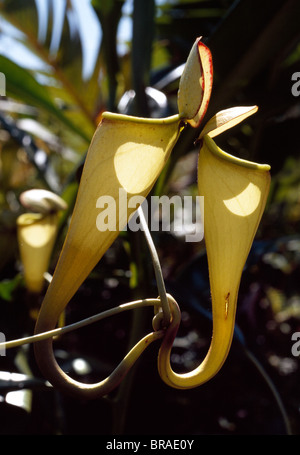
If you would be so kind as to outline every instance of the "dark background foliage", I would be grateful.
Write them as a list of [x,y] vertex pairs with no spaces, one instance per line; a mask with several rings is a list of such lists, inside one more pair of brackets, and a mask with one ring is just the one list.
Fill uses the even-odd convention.
[[[38,309],[43,295],[33,298],[24,287],[16,237],[16,218],[24,210],[19,203],[19,194],[28,188],[45,188],[61,194],[69,203],[69,211],[64,215],[49,271],[53,272],[63,240],[76,193],[86,150],[102,111],[109,110],[149,116],[166,116],[177,112],[176,97],[182,67],[196,37],[201,36],[212,52],[214,65],[214,85],[207,118],[227,107],[257,104],[260,110],[251,119],[218,137],[218,145],[236,156],[271,164],[272,182],[269,200],[243,275],[238,305],[236,331],[231,351],[223,368],[213,380],[197,389],[185,391],[172,390],[161,382],[156,369],[157,344],[152,345],[141,358],[121,386],[108,397],[88,402],[67,397],[47,385],[35,364],[31,345],[7,351],[0,361],[1,434],[222,434],[239,435],[300,433],[299,357],[292,355],[292,334],[300,330],[300,237],[299,98],[292,94],[292,75],[299,70],[300,58],[299,35],[300,4],[295,0],[176,0],[172,1],[134,0],[129,15],[132,32],[123,52],[119,50],[119,25],[127,12],[124,0],[92,0],[93,11],[100,25],[100,35],[93,30],[88,37],[96,49],[96,57],[86,76],[86,42],[73,1],[61,2],[65,7],[60,14],[55,0],[48,2],[48,23],[35,1],[1,0],[0,5],[0,70],[6,77],[6,96],[0,99],[0,151],[1,167],[0,210],[0,280],[1,330],[8,340],[31,334],[34,326],[34,310]],[[167,289],[180,303],[183,320],[173,351],[172,363],[176,371],[186,371],[198,365],[209,347],[211,326],[208,274],[204,244],[188,244],[168,233],[157,232],[153,237],[162,263]],[[150,257],[142,235],[129,232],[121,235],[76,294],[66,311],[65,318],[68,323],[136,298],[156,296],[156,289]],[[71,333],[55,341],[56,356],[64,368],[82,381],[95,381],[109,374],[134,341],[151,328],[151,312],[122,315]],[[200,131],[187,129],[173,151],[171,159],[153,190],[156,194],[196,194],[197,148],[193,144]],[[155,88],[163,96],[157,100],[150,96],[147,87]],[[38,64],[27,57],[27,50],[39,58]]]

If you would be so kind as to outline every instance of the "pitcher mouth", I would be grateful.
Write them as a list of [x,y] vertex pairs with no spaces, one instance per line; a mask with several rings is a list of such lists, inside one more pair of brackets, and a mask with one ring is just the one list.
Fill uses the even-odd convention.
[[122,114],[106,111],[104,113],[103,111],[101,118],[103,119],[112,120],[116,120],[129,122],[133,122],[142,124],[170,124],[185,120],[181,114],[176,114],[168,117],[162,118],[152,118],[140,117],[124,114]]
[[17,224],[20,226],[26,226],[31,225],[40,221],[46,217],[46,215],[45,214],[37,213],[25,213],[21,215],[20,215],[17,220]]
[[216,156],[221,159],[243,167],[256,170],[265,172],[271,169],[270,165],[266,164],[261,164],[243,159],[234,156],[224,151],[217,146],[213,139],[206,135],[203,138],[203,140],[208,149]]

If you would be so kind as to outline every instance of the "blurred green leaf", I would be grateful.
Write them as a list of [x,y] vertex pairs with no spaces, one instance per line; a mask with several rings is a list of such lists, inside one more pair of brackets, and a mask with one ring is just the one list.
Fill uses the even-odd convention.
[[6,75],[6,84],[7,94],[15,97],[24,102],[43,109],[47,112],[55,117],[66,126],[69,128],[88,142],[91,139],[64,115],[62,110],[57,107],[50,96],[48,95],[47,88],[38,83],[36,79],[32,76],[30,72],[23,68],[22,68],[4,56],[0,55],[0,65],[1,71]]
[[117,34],[119,23],[121,16],[122,8],[125,2],[124,0],[110,0],[106,2],[95,0],[92,3],[101,24],[103,35],[101,46],[101,51],[105,64],[104,66],[108,81],[108,92],[107,109],[111,111],[116,111],[116,98],[118,83],[118,74],[120,70],[119,61],[119,57],[117,53]]
[[134,0],[133,25],[132,58],[132,69],[133,87],[135,91],[135,104],[136,114],[142,116],[149,116],[149,109],[147,105],[147,101],[145,92],[145,88],[150,84],[150,74],[152,59],[152,52],[154,36],[155,0]]
[[13,279],[9,280],[4,280],[0,282],[0,298],[6,301],[12,301],[13,299],[13,295],[14,291],[18,288],[23,279],[21,275],[16,275]]

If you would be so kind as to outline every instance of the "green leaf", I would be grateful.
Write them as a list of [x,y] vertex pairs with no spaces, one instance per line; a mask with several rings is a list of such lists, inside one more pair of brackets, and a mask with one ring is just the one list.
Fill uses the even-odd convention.
[[22,278],[21,275],[16,275],[13,279],[9,280],[4,280],[0,282],[0,298],[6,301],[12,301],[14,292],[20,284],[22,282]]
[[0,56],[0,67],[6,78],[6,86],[7,94],[16,97],[25,102],[43,109],[50,114],[54,116],[66,126],[76,133],[88,142],[89,142],[90,138],[67,118],[63,113],[53,102],[47,91],[46,87],[39,84],[29,71],[19,66],[4,56]]
[[119,66],[119,57],[117,51],[117,35],[119,23],[122,13],[122,8],[124,4],[124,0],[110,0],[106,2],[98,1],[100,0],[91,2],[94,8],[101,25],[103,36],[102,35],[101,52],[104,59],[106,72],[107,72],[109,94],[108,95],[107,109],[111,111],[116,111],[117,106],[116,103],[116,97],[118,85],[118,81],[117,76],[120,69]]

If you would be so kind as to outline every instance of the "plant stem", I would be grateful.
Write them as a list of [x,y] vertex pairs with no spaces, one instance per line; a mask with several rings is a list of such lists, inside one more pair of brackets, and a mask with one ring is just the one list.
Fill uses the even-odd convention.
[[142,207],[139,207],[138,210],[139,217],[142,225],[143,230],[151,255],[159,294],[163,313],[163,324],[165,328],[169,325],[171,318],[171,314],[167,297],[163,275],[158,256],[157,251],[154,244],[146,221]]
[[292,432],[288,416],[287,415],[284,405],[280,396],[273,382],[260,363],[257,359],[248,349],[244,347],[244,351],[249,360],[253,363],[264,379],[269,387],[274,397],[282,416],[285,425],[286,431],[288,435],[292,435]]
[[0,343],[0,349],[5,348],[5,349],[14,348],[26,344],[28,344],[62,335],[76,329],[81,328],[95,322],[97,322],[103,319],[120,313],[124,311],[136,309],[140,309],[143,307],[157,305],[161,302],[157,299],[144,299],[120,305],[116,307],[90,317],[84,319],[78,322],[62,327],[38,334],[32,336],[24,337],[23,338]]

